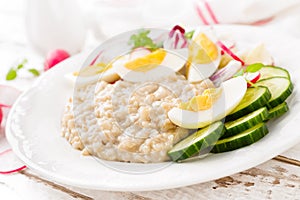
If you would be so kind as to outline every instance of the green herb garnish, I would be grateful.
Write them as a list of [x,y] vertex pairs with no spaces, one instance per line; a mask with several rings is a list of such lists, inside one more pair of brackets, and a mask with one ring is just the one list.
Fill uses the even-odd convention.
[[[7,74],[6,75],[6,80],[8,80],[8,81],[16,79],[18,74],[18,71],[26,67],[25,66],[25,65],[28,61],[29,60],[25,59],[15,67],[10,68]],[[40,75],[39,71],[33,68],[29,68],[31,69],[28,69],[28,73],[29,72],[35,76],[39,76]]]
[[23,68],[24,66],[28,61],[27,59],[24,59],[17,67],[18,70]]
[[245,68],[247,69],[242,69],[237,72],[234,76],[235,77],[244,75],[245,72],[254,73],[258,71],[263,67],[265,66],[261,63],[255,63],[250,65],[249,65]]
[[190,31],[184,34],[185,38],[190,39],[192,39],[193,35],[195,31],[196,30],[191,30],[193,31]]
[[11,68],[8,72],[6,76],[6,80],[14,80],[17,76],[17,71],[15,69]]
[[252,64],[248,66],[247,65],[246,72],[248,72],[253,73],[258,71],[263,67],[265,66],[261,63],[255,63],[253,64]]
[[28,68],[28,72],[29,72],[35,76],[39,76],[40,74],[41,73],[37,70],[33,68],[29,69]]
[[134,34],[131,36],[129,41],[128,44],[133,45],[133,49],[140,47],[144,47],[152,51],[157,49],[161,47],[162,46],[162,42],[161,44],[157,44],[153,42],[153,41],[148,35],[150,32],[150,30],[141,30],[136,34]]

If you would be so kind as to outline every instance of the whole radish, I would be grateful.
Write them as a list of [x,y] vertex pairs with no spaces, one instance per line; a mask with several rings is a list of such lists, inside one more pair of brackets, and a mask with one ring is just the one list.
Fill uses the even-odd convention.
[[0,108],[0,125],[1,125],[3,118],[3,112],[1,106]]
[[48,53],[46,57],[46,59],[44,65],[44,70],[46,71],[48,70],[60,62],[70,57],[70,54],[66,51],[62,49],[56,49],[54,50],[53,50],[49,52]]

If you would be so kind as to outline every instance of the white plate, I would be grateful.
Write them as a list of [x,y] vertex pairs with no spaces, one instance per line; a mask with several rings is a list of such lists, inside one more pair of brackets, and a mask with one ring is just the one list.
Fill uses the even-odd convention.
[[60,122],[65,103],[72,92],[63,75],[75,70],[85,59],[84,55],[75,56],[63,62],[42,76],[31,89],[23,93],[11,110],[6,127],[7,138],[14,151],[26,164],[30,168],[36,171],[46,178],[65,184],[87,188],[115,191],[127,191],[158,190],[179,187],[212,180],[239,172],[258,165],[287,150],[300,141],[299,135],[297,131],[300,121],[299,90],[297,82],[300,78],[299,63],[300,41],[263,29],[244,26],[218,26],[216,31],[230,35],[238,41],[246,41],[252,43],[263,41],[274,56],[276,64],[289,69],[295,88],[293,95],[290,99],[290,109],[289,113],[270,124],[270,133],[260,141],[250,146],[231,152],[208,156],[204,159],[193,162],[180,164],[168,162],[160,164],[136,164],[101,161],[92,157],[81,156],[79,151],[72,149],[65,139],[60,136]]

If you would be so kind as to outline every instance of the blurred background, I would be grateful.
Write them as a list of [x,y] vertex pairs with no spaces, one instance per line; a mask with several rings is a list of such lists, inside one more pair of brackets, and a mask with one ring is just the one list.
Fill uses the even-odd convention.
[[[144,27],[170,28],[177,24],[187,27],[193,27],[204,24],[212,25],[217,24],[233,24],[259,26],[277,31],[282,31],[291,37],[300,38],[300,0],[288,0],[284,1],[280,0],[225,0],[221,1],[215,0],[186,0],[188,1],[177,0],[77,0],[0,0],[0,83],[3,83],[8,69],[25,58],[28,60],[29,64],[42,72],[45,55],[51,50],[61,48],[73,55],[82,51],[90,51],[106,39],[119,33],[129,30]],[[32,76],[24,74],[24,78],[4,83],[10,85],[17,86],[21,89],[25,89],[32,81]]]
[[[191,28],[201,25],[223,25],[231,24],[238,25],[257,26],[277,32],[282,32],[288,37],[300,40],[300,0],[183,0],[60,0],[0,0],[0,86],[12,86],[18,90],[23,91],[31,86],[38,76],[32,74],[25,70],[18,71],[18,78],[8,81],[7,74],[11,68],[15,68],[26,60],[26,65],[42,74],[45,70],[44,64],[49,52],[58,49],[64,49],[70,56],[83,52],[90,52],[108,38],[129,30],[143,28],[170,28],[177,24],[187,28]],[[8,144],[3,140],[4,132],[0,125],[0,145],[2,149]],[[7,95],[0,92],[0,97],[7,99]],[[283,44],[286,38],[281,38]]]

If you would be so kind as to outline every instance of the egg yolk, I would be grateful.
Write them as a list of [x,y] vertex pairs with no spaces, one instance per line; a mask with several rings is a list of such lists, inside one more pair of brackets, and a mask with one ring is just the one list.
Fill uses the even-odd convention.
[[74,72],[73,75],[76,76],[93,76],[93,75],[102,73],[106,71],[112,67],[112,65],[110,64],[108,65],[102,62],[99,62],[99,63],[89,66],[86,67],[80,70],[80,72]]
[[222,91],[221,88],[208,88],[210,89],[206,89],[201,95],[197,95],[187,102],[184,102],[179,105],[180,109],[192,111],[197,111],[206,110],[212,107],[213,103],[220,97]]
[[138,58],[128,62],[125,65],[126,68],[134,71],[145,72],[146,72],[160,65],[164,59],[166,55],[166,51],[162,49],[159,49],[143,57]]
[[218,57],[218,49],[216,45],[203,33],[200,33],[193,41],[189,46],[189,55],[188,60],[189,62],[193,62],[198,64],[202,64],[209,63],[217,59]]

